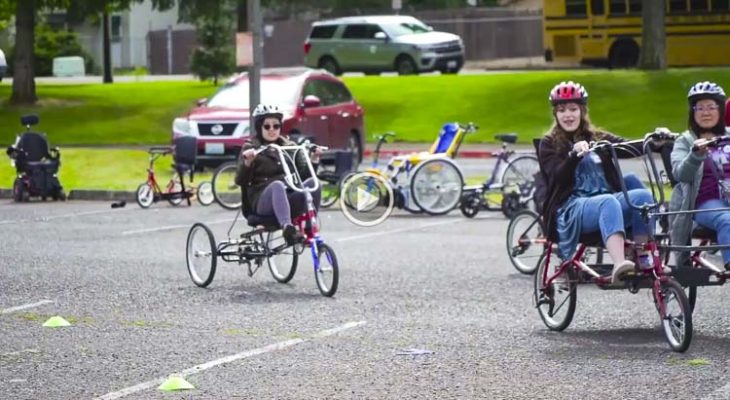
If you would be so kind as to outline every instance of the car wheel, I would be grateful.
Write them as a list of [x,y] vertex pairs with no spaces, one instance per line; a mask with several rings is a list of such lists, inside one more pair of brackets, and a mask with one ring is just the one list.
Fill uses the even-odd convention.
[[415,61],[408,55],[402,55],[397,58],[395,65],[396,70],[399,75],[411,75],[417,73]]
[[342,71],[336,60],[333,58],[328,56],[324,56],[326,57],[321,58],[318,64],[319,68],[323,69],[335,75],[341,75]]
[[357,166],[362,160],[362,146],[359,138],[357,134],[354,133],[349,136],[347,147],[347,150],[353,154],[353,161]]

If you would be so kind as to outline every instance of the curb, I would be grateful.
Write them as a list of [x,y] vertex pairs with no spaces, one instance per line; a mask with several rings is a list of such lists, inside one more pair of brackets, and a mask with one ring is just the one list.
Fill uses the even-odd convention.
[[[135,192],[127,191],[95,190],[71,190],[68,195],[67,200],[106,201],[127,201],[132,202],[136,201],[136,196]],[[12,199],[12,189],[0,189],[0,199]]]
[[[493,152],[486,150],[465,150],[457,152],[457,158],[490,158],[494,157]],[[380,150],[380,156],[385,156],[390,157],[409,154],[415,153],[419,153],[421,151],[413,150]],[[373,150],[366,149],[363,153],[363,157],[371,157],[373,154]]]

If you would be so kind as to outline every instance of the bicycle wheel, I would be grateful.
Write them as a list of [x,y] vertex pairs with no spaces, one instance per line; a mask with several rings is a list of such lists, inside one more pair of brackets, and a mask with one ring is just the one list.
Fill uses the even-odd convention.
[[196,197],[198,202],[203,206],[207,206],[213,203],[215,199],[213,195],[212,187],[212,183],[208,181],[200,183],[197,188],[196,193]]
[[557,277],[549,286],[543,285],[547,278],[546,271],[552,273],[557,270],[559,262],[555,255],[551,255],[551,265],[547,265],[546,261],[547,257],[543,256],[538,263],[538,267],[534,282],[534,300],[540,316],[544,323],[550,330],[557,331],[561,331],[568,327],[572,320],[575,312],[577,293],[576,287],[575,274],[571,267],[567,268],[563,276]]
[[518,196],[517,201],[513,201],[507,204],[503,204],[503,213],[509,218],[511,213],[527,207],[528,200],[532,198],[532,193],[534,189],[534,176],[539,170],[539,163],[537,157],[529,154],[525,154],[517,157],[509,161],[502,174],[501,180],[503,196],[508,196],[509,193],[516,193]]
[[212,190],[215,201],[224,208],[230,210],[236,210],[241,207],[242,200],[242,196],[240,188],[235,182],[235,178],[237,169],[237,162],[228,162],[221,165],[214,173],[212,180]]
[[151,206],[154,201],[154,188],[148,183],[143,183],[138,186],[136,193],[136,200],[138,204],[141,208],[145,209]]
[[315,274],[316,283],[320,291],[323,296],[332,297],[337,290],[338,286],[339,272],[337,259],[334,251],[327,244],[320,244],[318,247],[317,257],[314,261],[315,266],[314,270]]
[[339,198],[340,194],[340,187],[338,183],[332,183],[328,182],[320,181],[321,185],[321,197],[320,208],[328,208],[335,204]]
[[538,263],[545,252],[545,232],[539,215],[531,210],[523,210],[514,215],[508,226],[506,240],[507,250],[510,260],[517,271],[524,274],[533,274],[538,267]]
[[457,166],[449,159],[431,159],[419,164],[414,171],[410,186],[411,196],[416,206],[431,215],[443,215],[454,209],[459,203],[461,199],[463,187],[463,177],[461,172]]
[[482,202],[481,197],[481,193],[477,192],[472,193],[463,195],[459,207],[461,212],[465,217],[469,218],[473,218],[480,212]]
[[285,246],[285,239],[283,238],[282,231],[269,232],[267,236],[267,248],[275,253],[267,258],[268,267],[272,275],[277,282],[286,283],[292,279],[297,269],[298,261],[298,253],[293,246]]
[[213,234],[207,226],[201,223],[195,223],[191,228],[188,234],[186,249],[186,261],[189,274],[193,282],[200,287],[207,287],[212,281],[216,272],[217,258],[217,252]]
[[168,184],[167,189],[167,193],[172,195],[168,198],[168,202],[173,206],[177,206],[181,204],[185,197],[185,193],[182,193],[182,188],[181,177],[179,174],[175,173]]
[[[692,312],[686,294],[680,285],[673,279],[670,278],[661,284],[659,296],[661,296],[665,306],[664,314],[659,310],[665,336],[672,350],[676,352],[683,352],[687,350],[691,342],[693,330],[692,317]],[[659,300],[655,298],[655,303]]]

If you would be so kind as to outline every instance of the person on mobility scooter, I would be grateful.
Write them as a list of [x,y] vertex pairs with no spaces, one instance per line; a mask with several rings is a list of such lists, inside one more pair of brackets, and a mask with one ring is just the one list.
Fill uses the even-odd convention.
[[[242,148],[235,181],[242,189],[242,210],[245,217],[250,221],[252,216],[269,219],[274,218],[283,229],[283,236],[289,245],[304,241],[304,236],[292,225],[292,216],[297,216],[307,212],[304,193],[289,190],[284,182],[285,172],[277,152],[271,148],[259,153],[255,150],[268,144],[277,144],[281,146],[296,145],[281,135],[283,113],[274,105],[259,104],[252,113],[255,136],[250,143],[245,144]],[[299,155],[294,155],[296,166],[289,166],[299,171],[305,187],[314,187],[314,179],[310,176],[306,163]],[[315,147],[311,158],[315,171],[322,151],[320,147]],[[312,194],[314,205],[318,211],[321,198],[321,189],[317,188]]]
[[[614,143],[627,142],[623,138],[596,129],[589,120],[587,108],[588,93],[584,87],[571,81],[558,84],[551,91],[549,97],[555,120],[553,127],[540,142],[539,155],[540,167],[547,181],[547,199],[543,211],[549,239],[557,243],[560,257],[565,260],[574,253],[581,234],[600,232],[602,241],[613,261],[612,282],[619,283],[621,275],[635,269],[634,261],[626,260],[624,252],[624,241],[627,225],[632,228],[634,243],[646,243],[650,228],[642,219],[639,211],[629,206],[621,192],[621,179],[609,155],[602,152],[591,152],[589,143],[600,140]],[[653,203],[652,193],[643,188],[635,188],[627,192],[631,203],[637,205]],[[636,150],[623,155],[631,157],[643,154],[642,143],[627,144],[627,149]],[[646,258],[644,254],[639,254],[639,259]]]
[[50,197],[54,200],[65,200],[66,196],[57,175],[60,167],[60,152],[58,147],[50,148],[45,134],[31,131],[31,127],[39,123],[38,115],[26,115],[21,118],[21,124],[26,127],[26,131],[19,135],[15,144],[8,147],[6,151],[16,169],[17,174],[13,186],[13,197],[16,202],[22,202],[29,201],[31,197],[39,197],[44,200]]

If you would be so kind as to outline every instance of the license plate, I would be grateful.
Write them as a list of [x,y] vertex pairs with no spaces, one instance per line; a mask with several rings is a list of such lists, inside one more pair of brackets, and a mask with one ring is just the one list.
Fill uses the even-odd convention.
[[205,146],[205,153],[208,154],[213,154],[217,155],[224,154],[225,152],[224,144],[222,143],[206,143]]
[[447,62],[447,68],[456,68],[457,66],[457,61],[453,60]]

